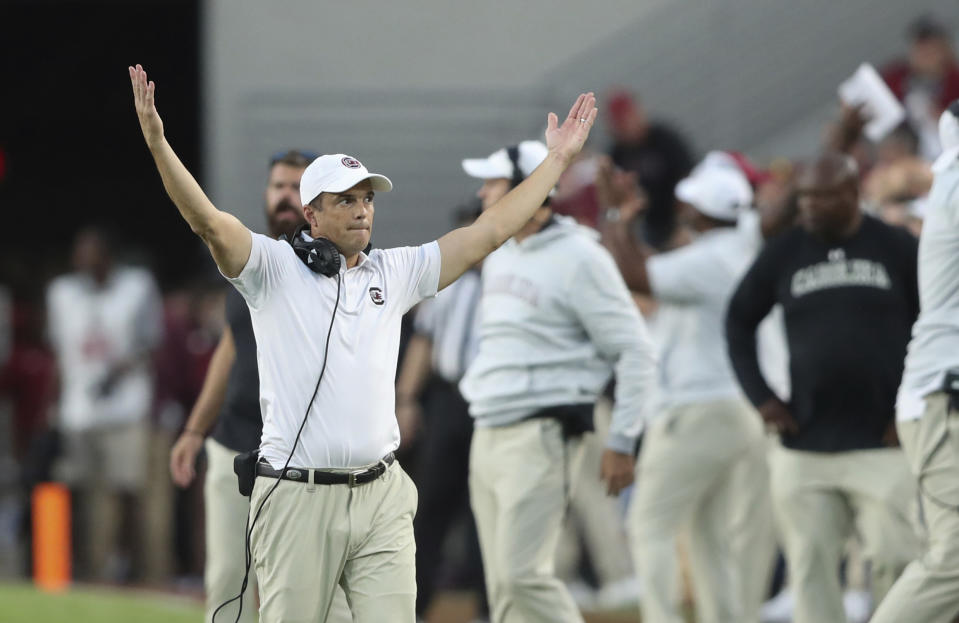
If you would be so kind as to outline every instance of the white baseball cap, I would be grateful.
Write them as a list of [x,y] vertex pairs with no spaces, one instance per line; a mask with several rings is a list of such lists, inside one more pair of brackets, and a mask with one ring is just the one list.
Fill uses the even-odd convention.
[[733,156],[728,152],[717,150],[712,150],[706,154],[703,160],[694,167],[692,174],[708,169],[720,168],[737,171],[741,171],[739,164]]
[[678,183],[675,189],[675,197],[681,201],[692,205],[696,210],[710,217],[726,221],[736,221],[743,210],[749,208],[753,201],[753,192],[745,176],[737,171],[722,167],[706,167],[698,170]]
[[933,164],[933,172],[941,172],[959,160],[959,113],[959,99],[949,105],[940,116],[938,128],[940,143],[943,151]]
[[[513,178],[514,168],[506,147],[494,152],[485,158],[469,159],[464,159],[461,164],[465,172],[472,177],[482,179]],[[542,142],[531,140],[519,142],[517,162],[519,171],[524,178],[530,175],[545,159],[548,154],[548,148]]]
[[302,175],[300,182],[300,195],[302,204],[306,206],[324,192],[331,192],[336,193],[345,191],[367,179],[371,180],[373,191],[388,192],[393,188],[391,181],[385,176],[369,172],[365,166],[358,160],[346,154],[327,154],[317,158],[307,166]]

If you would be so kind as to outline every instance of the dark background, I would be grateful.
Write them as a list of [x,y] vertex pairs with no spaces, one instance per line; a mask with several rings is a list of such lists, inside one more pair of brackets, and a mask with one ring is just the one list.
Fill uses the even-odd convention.
[[201,246],[166,195],[140,133],[134,110],[127,65],[140,63],[164,78],[164,87],[156,99],[169,135],[176,137],[174,147],[185,164],[202,181],[199,117],[200,104],[199,9],[197,2],[179,0],[119,2],[0,1],[0,158],[0,282],[12,287],[17,298],[39,297],[49,277],[68,269],[71,241],[79,228],[90,223],[109,227],[118,239],[118,255],[151,266],[165,289],[187,284],[209,270]]

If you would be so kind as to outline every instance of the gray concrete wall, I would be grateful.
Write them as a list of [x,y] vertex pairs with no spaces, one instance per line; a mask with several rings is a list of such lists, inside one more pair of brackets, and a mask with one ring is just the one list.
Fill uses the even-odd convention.
[[[477,187],[458,169],[461,157],[483,155],[504,144],[541,136],[547,110],[562,114],[577,91],[589,89],[602,93],[615,84],[637,89],[653,114],[676,123],[700,151],[714,147],[744,149],[760,156],[801,155],[816,145],[821,119],[830,116],[837,84],[865,59],[878,64],[905,49],[903,29],[911,19],[930,8],[959,27],[959,4],[945,0],[612,0],[588,3],[536,0],[471,3],[433,0],[335,2],[310,0],[204,0],[204,123],[206,186],[218,206],[234,212],[255,229],[262,226],[261,195],[268,155],[287,146],[350,153],[393,179],[397,190],[378,199],[374,240],[380,246],[417,243],[443,233],[447,227],[449,210]],[[605,146],[603,127],[594,132],[596,147]]]

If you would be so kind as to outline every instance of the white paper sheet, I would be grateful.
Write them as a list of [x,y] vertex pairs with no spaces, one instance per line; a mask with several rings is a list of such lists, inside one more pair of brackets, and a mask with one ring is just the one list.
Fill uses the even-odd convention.
[[868,63],[863,63],[850,78],[839,85],[838,92],[841,101],[850,106],[862,105],[863,112],[869,121],[864,128],[865,135],[873,142],[878,142],[902,122],[906,116],[904,109],[873,66]]

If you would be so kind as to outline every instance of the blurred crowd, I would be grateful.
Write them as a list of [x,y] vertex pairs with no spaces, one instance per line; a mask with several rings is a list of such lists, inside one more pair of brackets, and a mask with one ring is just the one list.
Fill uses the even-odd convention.
[[[0,574],[27,576],[31,569],[30,493],[37,482],[63,482],[72,493],[73,574],[77,581],[199,588],[204,565],[203,460],[188,487],[176,487],[170,477],[170,453],[201,391],[208,365],[224,329],[226,282],[213,276],[162,292],[149,268],[125,261],[133,255],[108,227],[92,226],[75,235],[68,270],[37,266],[33,276],[58,272],[42,289],[24,286],[7,268],[0,290],[0,544]],[[692,245],[703,236],[696,226],[696,197],[678,197],[680,182],[719,168],[741,178],[749,192],[749,212],[780,230],[790,227],[797,217],[797,181],[816,159],[757,161],[731,144],[695,147],[680,129],[659,121],[634,92],[616,88],[600,98],[609,145],[595,141],[564,174],[551,201],[551,210],[604,233],[628,216],[636,240],[650,257]],[[482,563],[466,494],[467,470],[437,473],[454,447],[467,453],[472,422],[454,388],[464,370],[427,349],[436,346],[444,312],[430,301],[410,313],[397,386],[397,413],[403,438],[399,457],[421,489],[420,510],[417,517],[419,613],[427,617],[432,597],[443,590],[475,591],[479,612],[484,610]],[[926,197],[932,182],[931,162],[941,153],[936,123],[947,105],[959,97],[959,70],[951,30],[928,16],[909,26],[909,54],[882,67],[879,73],[906,110],[906,120],[876,143],[862,132],[870,117],[865,109],[837,103],[834,121],[822,131],[823,150],[854,158],[862,211],[917,237],[922,229]],[[630,553],[625,514],[631,492],[610,498],[595,484],[613,396],[608,392],[594,410],[596,434],[589,436],[557,560],[557,571],[582,609],[627,607],[644,599]],[[848,616],[862,620],[876,603],[869,571],[872,553],[852,537],[844,548],[843,578]],[[784,563],[773,555],[752,582],[760,589],[766,620],[789,620],[791,606]],[[763,355],[766,377],[781,400],[789,401],[788,354],[781,328]],[[653,293],[632,290],[657,342],[661,302]],[[693,600],[696,565],[681,537],[677,546],[687,600]],[[479,212],[479,203],[469,202],[455,211],[452,224],[470,222]],[[463,285],[456,295],[476,304],[478,285]]]

